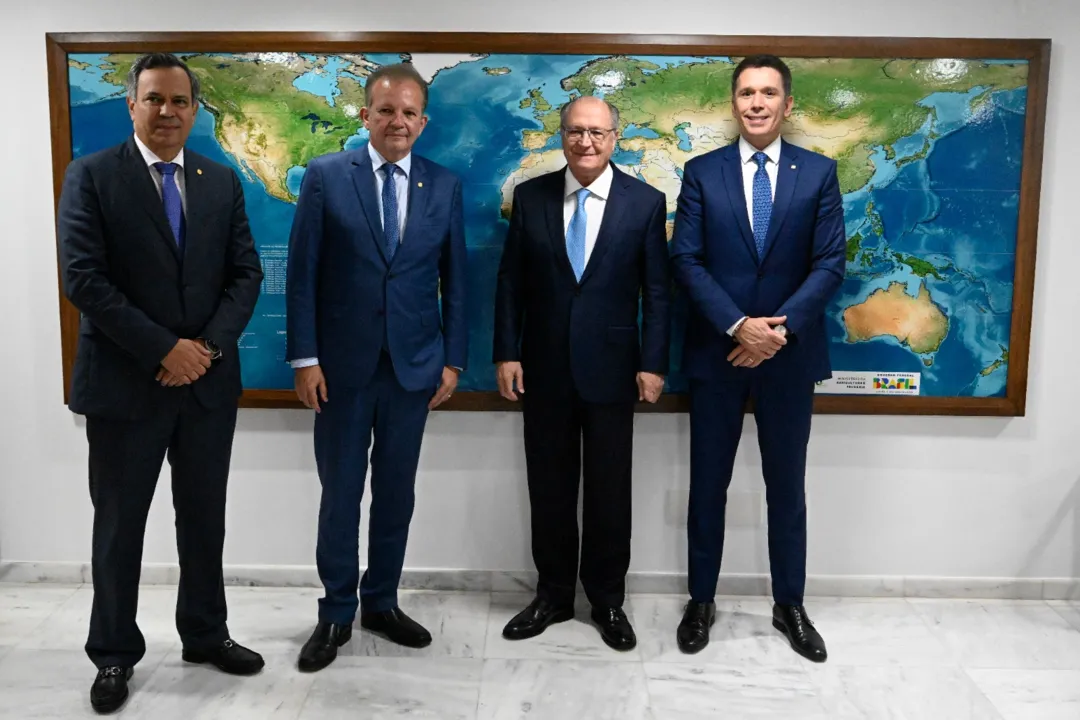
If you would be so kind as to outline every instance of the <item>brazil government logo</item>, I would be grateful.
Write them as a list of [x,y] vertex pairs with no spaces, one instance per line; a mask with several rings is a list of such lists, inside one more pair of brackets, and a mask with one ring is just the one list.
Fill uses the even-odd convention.
[[815,391],[821,394],[860,395],[920,395],[921,373],[901,373],[865,371],[835,371],[829,379],[817,383]]

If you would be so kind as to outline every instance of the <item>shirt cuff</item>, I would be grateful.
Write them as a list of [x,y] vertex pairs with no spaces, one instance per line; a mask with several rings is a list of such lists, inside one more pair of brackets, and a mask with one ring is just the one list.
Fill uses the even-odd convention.
[[735,331],[738,326],[749,317],[745,316],[738,320],[731,326],[728,328],[727,333],[730,336],[734,336]]
[[318,358],[303,358],[290,361],[290,364],[293,369],[297,369],[307,367],[318,365],[319,363]]

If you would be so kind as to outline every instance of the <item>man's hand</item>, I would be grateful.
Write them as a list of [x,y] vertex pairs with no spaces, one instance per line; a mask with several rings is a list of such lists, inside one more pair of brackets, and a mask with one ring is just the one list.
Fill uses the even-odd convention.
[[176,387],[191,384],[191,382],[185,378],[179,377],[174,375],[164,368],[161,367],[155,377],[155,380],[165,387]]
[[[161,362],[162,367],[177,380],[177,384],[188,384],[203,376],[211,365],[210,353],[202,343],[187,339],[180,339],[172,349]],[[161,377],[159,372],[159,382]]]
[[[750,318],[745,321],[735,334],[735,338],[741,347],[759,359],[770,359],[788,342],[784,336],[772,329],[774,326],[782,324],[786,321],[786,315],[781,317],[759,318]],[[729,354],[728,360],[733,359]]]
[[319,365],[315,365],[296,369],[294,373],[294,384],[296,393],[303,404],[310,409],[314,409],[317,413],[321,412],[320,401],[327,402],[328,398],[326,381]]
[[772,356],[758,355],[739,344],[727,357],[727,360],[737,367],[756,367]]
[[457,387],[460,371],[451,367],[444,367],[442,374],[442,378],[441,383],[428,405],[428,410],[433,410],[450,398],[453,392]]
[[501,396],[509,400],[514,401],[518,401],[518,394],[514,393],[515,384],[517,389],[517,393],[524,394],[525,391],[523,383],[523,370],[520,362],[512,361],[498,362],[496,370],[498,387]]
[[647,372],[638,372],[636,378],[639,391],[639,401],[645,401],[651,403],[657,402],[664,388],[664,380],[663,376]]

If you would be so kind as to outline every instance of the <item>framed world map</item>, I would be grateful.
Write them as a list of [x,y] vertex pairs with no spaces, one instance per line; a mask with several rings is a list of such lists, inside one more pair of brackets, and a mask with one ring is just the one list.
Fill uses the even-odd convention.
[[[513,188],[518,182],[565,166],[558,131],[560,106],[579,95],[600,95],[620,109],[619,137],[613,160],[621,169],[666,193],[670,235],[684,163],[692,157],[721,148],[738,138],[730,107],[731,74],[740,57],[760,51],[781,55],[793,70],[794,112],[783,128],[785,140],[837,159],[847,235],[847,276],[826,315],[834,378],[818,385],[815,411],[837,413],[1023,415],[1025,403],[1050,42],[1046,40],[1015,40],[413,33],[150,33],[47,35],[55,193],[69,160],[120,143],[133,132],[124,99],[124,78],[136,54],[153,50],[177,52],[201,79],[201,105],[188,147],[235,169],[244,186],[246,206],[265,276],[255,313],[240,341],[245,407],[299,407],[285,353],[285,276],[289,233],[304,169],[313,157],[361,146],[367,138],[360,117],[366,76],[381,64],[410,61],[430,83],[429,122],[414,151],[455,171],[463,180],[469,267],[470,363],[447,410],[516,410],[497,395],[491,356],[495,281]],[[671,375],[661,402],[641,410],[685,412],[687,383],[680,370],[687,300],[675,287]],[[65,394],[77,343],[78,312],[60,295]]]

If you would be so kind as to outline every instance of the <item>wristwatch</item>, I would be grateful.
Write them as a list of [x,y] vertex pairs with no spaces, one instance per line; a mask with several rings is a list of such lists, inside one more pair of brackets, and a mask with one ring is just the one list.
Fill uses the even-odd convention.
[[773,327],[773,330],[779,333],[786,338],[788,334],[788,330],[785,325],[781,324]]
[[210,340],[203,338],[202,341],[205,347],[211,354],[211,360],[219,360],[222,356],[222,352],[218,346]]

